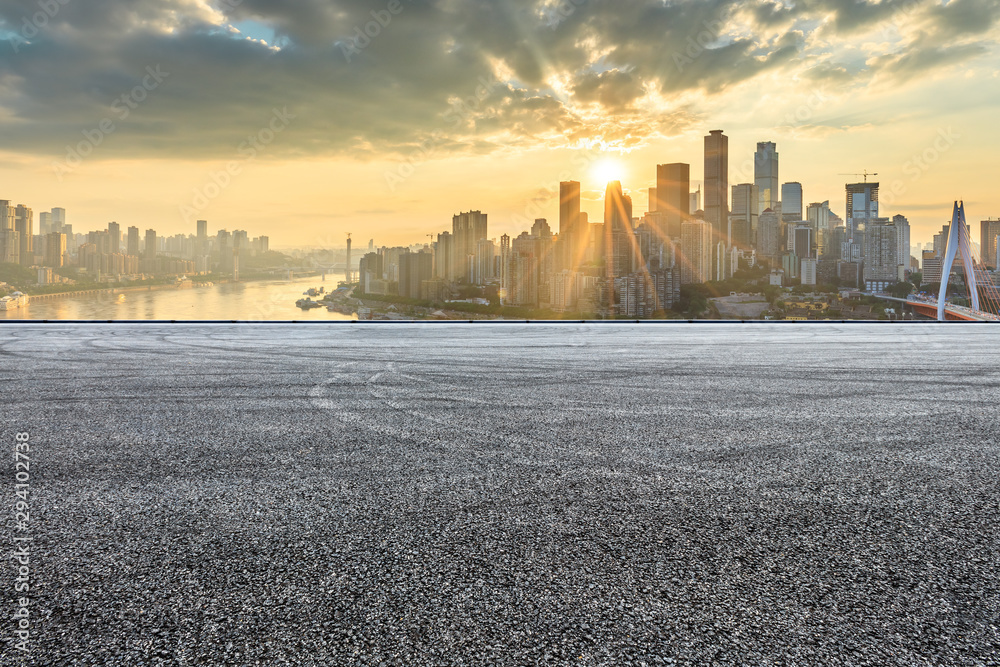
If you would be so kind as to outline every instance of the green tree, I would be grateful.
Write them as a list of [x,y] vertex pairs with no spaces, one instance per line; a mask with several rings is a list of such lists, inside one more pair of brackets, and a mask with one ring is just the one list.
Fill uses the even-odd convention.
[[908,282],[900,282],[889,287],[889,292],[894,298],[905,299],[914,291],[914,286]]

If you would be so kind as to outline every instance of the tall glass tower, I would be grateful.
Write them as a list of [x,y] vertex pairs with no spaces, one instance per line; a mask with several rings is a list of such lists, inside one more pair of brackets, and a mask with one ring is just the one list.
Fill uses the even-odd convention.
[[758,142],[754,158],[755,183],[758,189],[759,202],[758,214],[769,208],[776,210],[779,196],[779,155],[776,150],[776,144],[772,142]]

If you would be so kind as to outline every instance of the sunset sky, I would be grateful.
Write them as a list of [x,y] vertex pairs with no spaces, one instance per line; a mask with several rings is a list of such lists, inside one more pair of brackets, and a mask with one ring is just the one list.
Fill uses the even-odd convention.
[[[780,180],[803,182],[806,202],[828,200],[843,217],[845,173],[876,171],[883,190],[883,215],[904,214],[912,221],[914,242],[925,242],[950,217],[952,200],[963,198],[977,236],[979,220],[1000,215],[996,170],[1000,111],[999,0],[821,0],[724,2],[720,0],[162,0],[1,0],[0,13],[0,197],[40,211],[64,206],[76,232],[102,228],[111,220],[166,234],[194,232],[194,218],[208,219],[210,230],[239,228],[270,236],[274,247],[341,244],[347,231],[364,243],[409,244],[450,227],[452,214],[475,208],[490,214],[490,236],[523,231],[525,218],[546,217],[557,230],[557,181],[582,180],[591,221],[600,221],[605,178],[620,178],[642,214],[658,162],[690,162],[693,181],[702,179],[702,136],[720,128],[730,137],[730,183],[753,180],[745,167],[758,141],[775,140],[781,157]],[[357,42],[366,27],[376,37]]]

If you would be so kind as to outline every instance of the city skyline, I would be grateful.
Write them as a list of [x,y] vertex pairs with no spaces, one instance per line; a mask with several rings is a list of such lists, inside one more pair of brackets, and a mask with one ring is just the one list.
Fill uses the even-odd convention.
[[[891,209],[910,218],[916,240],[928,240],[948,218],[952,200],[961,198],[975,217],[996,216],[1000,201],[991,184],[992,147],[998,142],[996,85],[969,86],[970,79],[994,83],[998,77],[996,12],[986,3],[813,3],[796,8],[747,2],[607,3],[496,2],[485,8],[469,3],[387,3],[385,11],[357,1],[304,6],[298,12],[272,4],[198,1],[77,6],[68,2],[36,22],[40,5],[26,2],[0,8],[4,46],[0,66],[9,86],[0,127],[5,159],[0,169],[9,198],[42,211],[59,205],[75,212],[77,225],[97,229],[111,220],[185,234],[196,219],[272,237],[281,224],[284,247],[323,245],[349,231],[397,244],[445,223],[456,210],[489,210],[496,230],[516,234],[520,217],[557,219],[559,180],[580,180],[583,211],[599,219],[607,180],[620,180],[640,210],[655,179],[648,164],[689,163],[692,188],[707,192],[700,147],[708,130],[722,127],[729,138],[730,184],[756,182],[741,172],[759,142],[774,141],[781,156],[781,182],[801,181],[808,202],[838,201],[847,173],[878,172],[883,185],[900,184]],[[592,162],[617,161],[621,172],[610,178]],[[523,215],[534,203],[543,209],[539,215]]]

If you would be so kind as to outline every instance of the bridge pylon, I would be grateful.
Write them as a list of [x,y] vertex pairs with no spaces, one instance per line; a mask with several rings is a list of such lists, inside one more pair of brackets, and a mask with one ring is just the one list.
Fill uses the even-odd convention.
[[955,201],[953,215],[947,242],[945,259],[941,269],[942,275],[939,294],[937,319],[942,322],[946,320],[945,313],[949,280],[954,263],[959,253],[961,253],[965,278],[971,300],[972,308],[977,311],[981,310],[979,300],[979,291],[970,239],[966,227],[966,221],[964,207],[964,202]]

